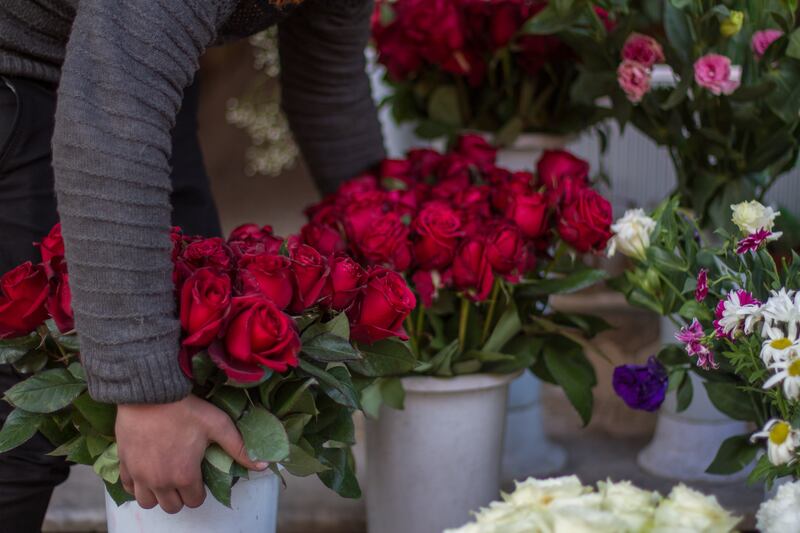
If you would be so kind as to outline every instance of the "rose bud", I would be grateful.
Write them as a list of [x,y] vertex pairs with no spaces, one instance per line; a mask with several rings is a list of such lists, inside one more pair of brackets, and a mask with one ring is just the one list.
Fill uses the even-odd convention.
[[230,311],[231,305],[231,280],[227,274],[215,272],[212,268],[203,268],[196,271],[187,279],[182,288],[181,292],[179,316],[184,335],[183,345],[188,347],[205,348],[213,342],[219,333]]
[[239,289],[243,295],[258,293],[268,298],[282,310],[288,307],[294,296],[292,263],[287,257],[274,254],[260,254],[258,255],[246,255],[240,260],[238,275]]
[[366,279],[366,273],[363,268],[350,257],[346,255],[338,255],[331,260],[331,273],[323,290],[323,306],[336,311],[343,311],[350,307],[363,287]]
[[410,178],[411,164],[407,159],[386,159],[381,162],[379,173],[381,179],[385,187],[389,188],[393,188],[392,186],[398,186],[408,185],[411,180]]
[[482,170],[492,168],[496,162],[497,149],[487,142],[482,136],[475,134],[464,134],[457,139],[456,151],[469,161]]
[[45,305],[49,292],[49,287],[46,273],[41,265],[34,265],[30,262],[26,262],[0,277],[0,339],[11,338],[27,335],[43,323],[49,317]]
[[223,342],[216,342],[209,348],[209,354],[216,365],[224,371],[229,378],[239,382],[248,383],[260,381],[265,375],[264,366],[281,374],[299,364],[298,355],[302,347],[295,322],[278,308],[269,300],[261,296],[233,297],[231,312]]
[[71,302],[71,292],[69,284],[69,277],[65,262],[61,259],[55,259],[51,262],[52,274],[50,281],[50,290],[46,304],[46,308],[61,333],[67,333],[74,330],[74,315]]
[[491,292],[494,281],[492,267],[488,259],[484,243],[476,239],[471,239],[462,243],[454,259],[452,270],[453,279],[455,287],[464,292],[474,301],[478,302],[486,300]]
[[588,184],[589,163],[576,157],[570,153],[562,150],[549,150],[544,152],[537,164],[537,172],[540,184],[544,186],[551,204],[560,203],[564,204],[571,203],[574,198],[574,193],[578,190],[585,188]]
[[262,227],[255,224],[246,224],[234,229],[228,240],[228,245],[235,256],[240,257],[244,255],[254,255],[262,253],[278,254],[284,240],[275,236],[272,227],[267,225]]
[[403,222],[401,217],[396,213],[390,212],[375,221],[364,233],[361,239],[355,243],[362,254],[372,264],[389,266],[398,271],[405,271],[411,264],[411,249],[409,241],[409,229]]
[[189,244],[184,250],[182,259],[191,270],[196,270],[205,267],[209,267],[218,272],[229,272],[233,265],[233,261],[231,252],[224,240],[218,237],[198,240]]
[[61,224],[57,223],[38,246],[41,256],[43,264],[48,271],[48,275],[52,275],[52,271],[49,269],[51,261],[63,258],[65,254],[64,243],[62,236]]
[[612,235],[610,228],[612,221],[612,208],[609,202],[602,196],[591,188],[582,190],[574,202],[566,207],[562,212],[557,227],[560,237],[576,250],[583,253],[587,252],[604,250],[608,241]]
[[509,205],[506,211],[506,215],[509,219],[513,220],[527,238],[536,238],[544,234],[548,229],[548,205],[545,196],[541,193],[529,191],[523,194],[518,194],[512,197]]
[[451,264],[461,232],[461,223],[458,215],[446,204],[439,202],[434,202],[426,205],[419,213],[412,226],[417,235],[417,239],[414,245],[414,257],[422,269],[427,270],[443,269]]
[[330,256],[345,249],[345,243],[340,232],[331,226],[314,223],[308,223],[301,230],[301,236],[304,243],[309,245],[316,249],[322,254],[326,256]]
[[500,224],[493,230],[487,242],[487,254],[489,262],[496,272],[500,274],[505,275],[512,273],[516,269],[521,270],[526,265],[526,249],[523,237],[519,229],[515,226],[508,224]]
[[404,279],[397,273],[377,266],[369,272],[367,284],[356,304],[347,312],[351,322],[351,337],[356,341],[369,344],[391,337],[399,337],[404,340],[408,338],[403,327],[403,322],[416,305],[416,298]]
[[439,290],[445,286],[441,274],[436,271],[429,271],[417,270],[412,277],[412,281],[416,292],[419,296],[424,306],[431,307],[438,298]]
[[313,306],[319,301],[330,273],[328,264],[324,257],[315,249],[307,245],[301,244],[290,250],[291,267],[293,275],[294,287],[294,297],[289,308],[293,314],[299,314]]

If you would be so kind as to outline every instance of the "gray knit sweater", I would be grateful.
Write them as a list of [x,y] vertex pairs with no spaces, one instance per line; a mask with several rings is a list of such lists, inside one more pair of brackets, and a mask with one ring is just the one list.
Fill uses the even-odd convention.
[[74,309],[91,394],[98,400],[117,403],[158,403],[178,400],[189,393],[190,385],[178,367],[179,326],[175,316],[170,257],[170,132],[180,106],[183,89],[192,81],[203,49],[224,37],[237,34],[244,21],[251,31],[279,21],[284,106],[311,171],[324,191],[378,161],[383,156],[382,141],[365,71],[363,50],[369,34],[370,0],[309,0],[289,15],[271,7],[255,16],[253,0],[143,0],[1,0],[0,5],[0,74],[20,75],[59,83],[53,158],[60,214],[70,270]]

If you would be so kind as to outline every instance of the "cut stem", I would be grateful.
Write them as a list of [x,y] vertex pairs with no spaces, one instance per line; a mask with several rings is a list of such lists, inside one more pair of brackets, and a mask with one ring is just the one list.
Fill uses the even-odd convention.
[[458,336],[459,346],[462,353],[465,349],[466,335],[470,309],[470,303],[468,299],[462,296],[461,301],[461,305]]
[[483,329],[481,340],[481,346],[486,342],[493,320],[500,289],[500,280],[495,278],[494,286],[491,295],[490,303]]

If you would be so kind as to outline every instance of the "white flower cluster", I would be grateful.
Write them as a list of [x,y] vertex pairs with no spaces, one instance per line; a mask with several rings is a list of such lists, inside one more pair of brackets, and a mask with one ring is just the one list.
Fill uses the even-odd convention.
[[607,254],[610,258],[618,251],[624,255],[641,260],[645,259],[647,249],[650,245],[650,237],[656,226],[656,222],[645,214],[644,210],[640,209],[627,210],[621,219],[610,227],[614,234],[610,240]]
[[788,533],[800,531],[800,482],[786,483],[779,487],[775,496],[761,505],[756,515],[757,529],[763,533]]
[[475,521],[458,529],[449,530],[444,533],[665,533],[670,532],[729,533],[740,520],[724,510],[713,496],[707,496],[681,485],[674,488],[667,498],[662,498],[658,493],[642,490],[627,482],[614,483],[610,481],[598,483],[597,490],[583,485],[576,476],[542,480],[530,479],[517,483],[515,492],[503,495],[503,502],[494,502],[476,514]]

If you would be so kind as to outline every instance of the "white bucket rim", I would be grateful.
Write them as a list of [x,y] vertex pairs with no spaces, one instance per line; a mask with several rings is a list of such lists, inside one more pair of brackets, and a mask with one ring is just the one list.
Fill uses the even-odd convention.
[[402,378],[403,387],[407,392],[436,393],[467,392],[495,388],[506,385],[521,375],[523,371],[521,370],[516,372],[507,374],[490,374],[486,373],[472,374],[450,377],[416,376],[410,376]]

